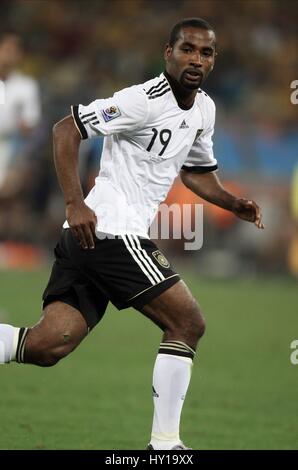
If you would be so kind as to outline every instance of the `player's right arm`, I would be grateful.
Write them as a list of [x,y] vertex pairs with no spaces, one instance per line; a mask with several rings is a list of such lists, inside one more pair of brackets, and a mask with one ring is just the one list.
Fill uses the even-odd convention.
[[64,196],[66,207],[66,218],[70,228],[81,246],[85,249],[90,248],[94,248],[95,228],[97,220],[94,212],[85,204],[78,168],[78,156],[81,136],[75,124],[72,115],[66,117],[56,124],[53,129],[54,161],[58,180]]
[[133,86],[115,93],[111,98],[95,100],[88,105],[72,105],[72,116],[68,116],[54,126],[54,160],[58,179],[64,195],[66,206],[66,217],[69,225],[82,247],[87,248],[93,248],[95,239],[96,215],[85,203],[78,170],[78,153],[81,140],[120,133],[135,130],[143,126],[148,116],[148,100],[142,87]]

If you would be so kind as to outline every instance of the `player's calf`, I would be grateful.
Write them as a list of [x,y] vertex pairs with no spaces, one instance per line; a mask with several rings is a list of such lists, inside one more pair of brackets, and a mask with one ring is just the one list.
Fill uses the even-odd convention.
[[49,367],[56,364],[74,350],[88,333],[87,323],[81,313],[73,307],[60,301],[55,301],[46,306],[43,316],[40,322],[31,329],[28,335],[25,351],[25,362],[45,367]]
[[56,364],[76,348],[88,332],[87,324],[79,311],[69,305],[59,301],[55,301],[46,307],[42,318],[33,328],[15,328],[9,325],[0,325],[0,363],[7,363],[13,361],[21,363],[28,363],[44,367],[49,367]]
[[78,345],[82,338],[79,340],[75,337],[67,330],[61,331],[61,333],[51,335],[50,337],[46,337],[35,327],[29,331],[26,345],[25,358],[24,362],[44,367],[50,367],[55,365],[62,359],[69,355]]
[[58,344],[59,340],[51,345],[41,337],[35,334],[34,328],[18,328],[4,324],[0,326],[0,364],[13,362],[34,364],[43,367],[49,367],[55,365],[61,359],[67,356],[76,346],[70,339],[69,335],[65,334],[65,344]]

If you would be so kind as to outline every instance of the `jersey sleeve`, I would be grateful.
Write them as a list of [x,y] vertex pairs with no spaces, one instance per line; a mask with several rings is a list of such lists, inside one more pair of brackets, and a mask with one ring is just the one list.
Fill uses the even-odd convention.
[[136,86],[127,88],[115,93],[112,98],[102,99],[97,99],[86,106],[81,104],[72,106],[72,114],[76,125],[81,135],[82,139],[92,138],[100,135],[105,136],[120,133],[133,131],[143,126],[146,121],[148,114],[148,102],[143,90]]
[[214,156],[213,151],[213,144],[212,137],[214,132],[215,118],[215,106],[211,98],[208,113],[208,120],[206,126],[206,128],[202,130],[198,130],[197,135],[189,153],[185,162],[181,169],[192,172],[201,173],[205,173],[217,170],[218,166],[217,161]]

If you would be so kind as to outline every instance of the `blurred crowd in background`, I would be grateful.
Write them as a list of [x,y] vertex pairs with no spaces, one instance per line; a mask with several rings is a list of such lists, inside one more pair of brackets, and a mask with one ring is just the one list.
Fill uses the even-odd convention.
[[[218,105],[214,147],[221,179],[232,192],[256,200],[263,209],[266,231],[257,231],[253,225],[237,220],[232,214],[204,203],[204,242],[202,250],[185,252],[182,242],[174,241],[162,245],[166,253],[174,254],[202,274],[213,276],[274,273],[298,275],[298,138],[297,117],[298,105],[291,101],[291,83],[297,78],[297,34],[298,2],[291,0],[75,0],[1,0],[0,41],[0,79],[5,85],[5,103],[0,105],[0,267],[34,268],[51,258],[65,215],[63,199],[55,175],[52,153],[52,125],[70,113],[70,104],[88,103],[94,99],[111,96],[116,90],[144,81],[162,72],[164,68],[163,51],[171,27],[182,18],[195,16],[204,18],[214,26],[218,42],[218,55],[215,68],[203,87]],[[80,156],[80,171],[85,194],[92,187],[94,179],[100,168],[100,156],[103,142],[101,138],[82,142]],[[203,203],[185,188],[178,178],[168,198],[167,203]]]

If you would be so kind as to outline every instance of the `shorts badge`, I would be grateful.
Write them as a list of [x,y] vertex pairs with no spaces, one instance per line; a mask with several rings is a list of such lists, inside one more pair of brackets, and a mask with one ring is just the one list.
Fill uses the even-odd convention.
[[152,254],[156,260],[161,266],[165,268],[169,268],[170,266],[170,264],[166,258],[161,252],[162,251],[158,250],[152,253]]
[[101,110],[101,113],[103,117],[105,122],[109,122],[109,121],[118,117],[122,114],[117,106],[109,106],[111,107]]

